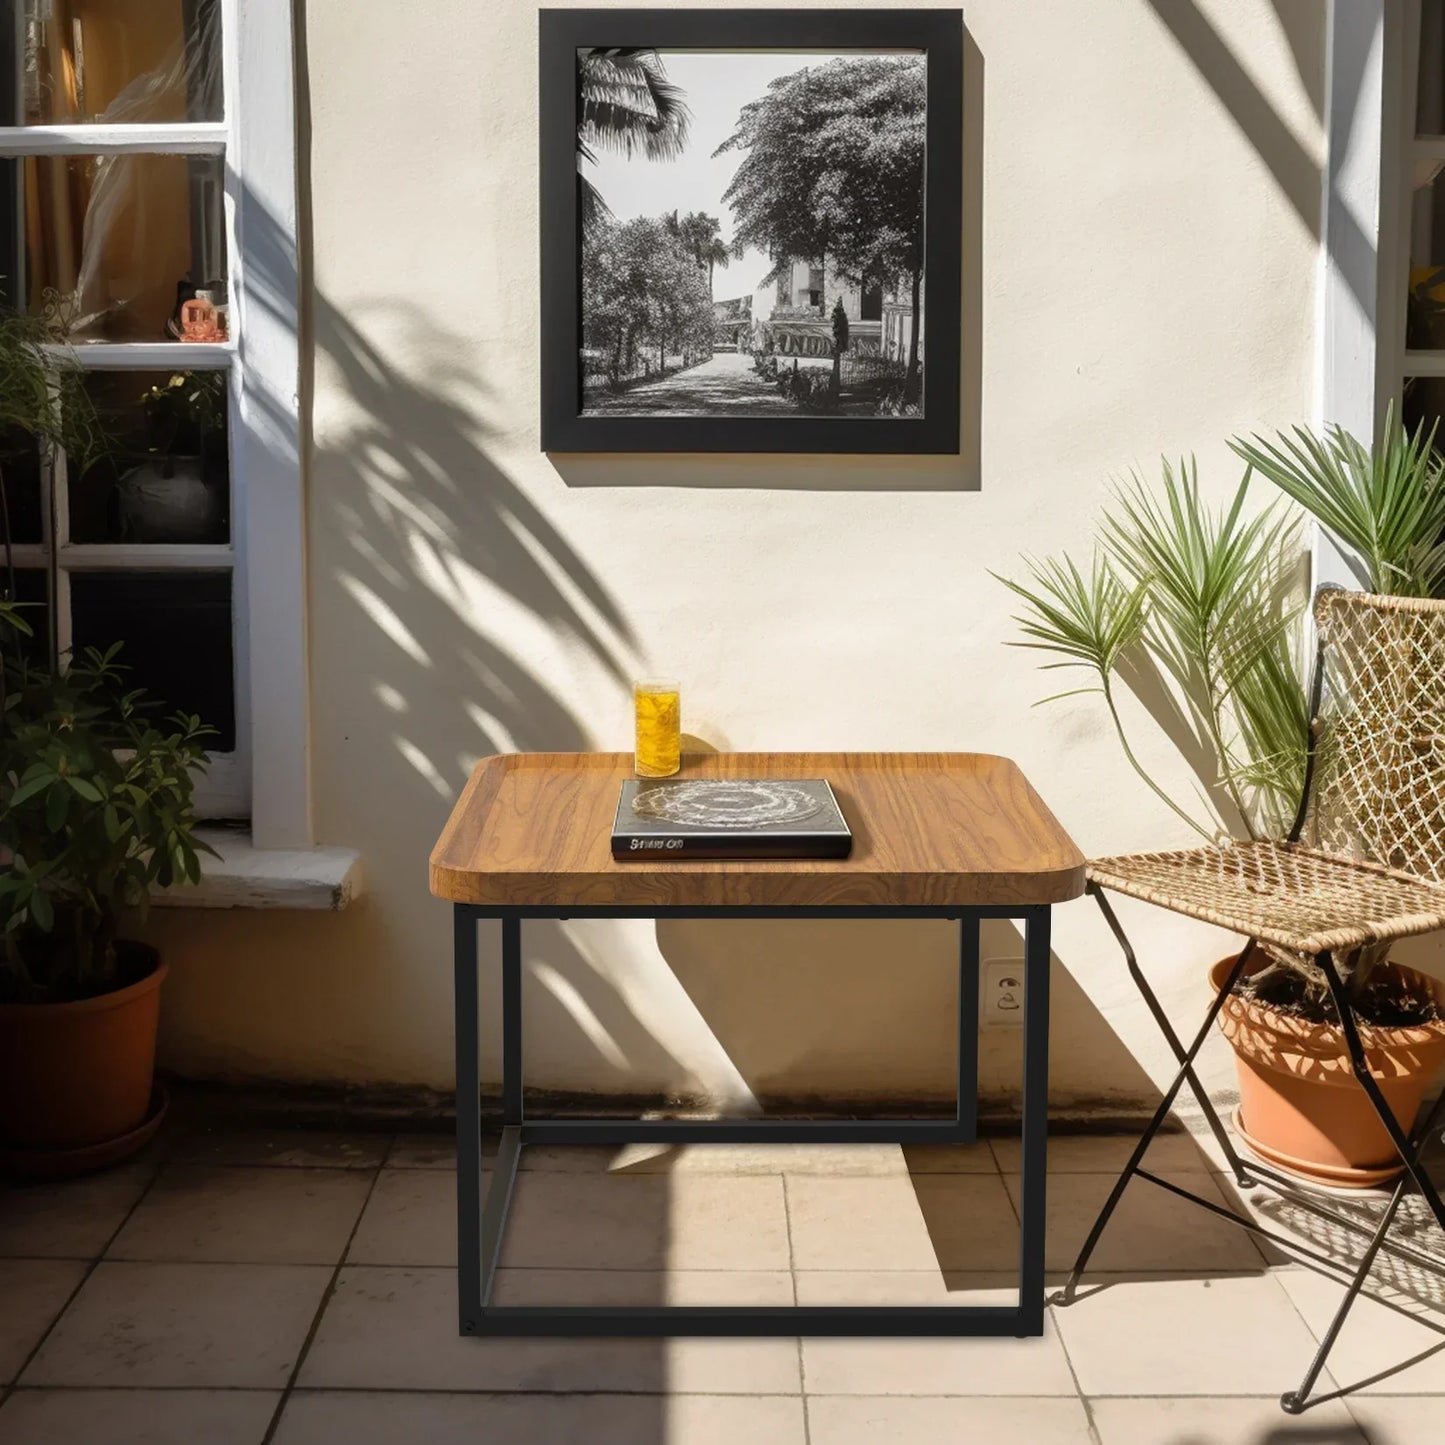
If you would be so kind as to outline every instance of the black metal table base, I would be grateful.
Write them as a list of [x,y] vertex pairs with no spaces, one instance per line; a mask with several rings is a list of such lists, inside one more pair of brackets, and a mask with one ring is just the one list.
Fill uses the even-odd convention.
[[[1138,1178],[1236,1224],[1257,1237],[1268,1240],[1302,1264],[1345,1285],[1345,1293],[1298,1387],[1281,1395],[1281,1406],[1290,1415],[1344,1397],[1410,1367],[1418,1358],[1328,1392],[1313,1393],[1333,1347],[1381,1252],[1394,1256],[1436,1274],[1445,1275],[1445,1263],[1388,1236],[1405,1197],[1416,1192],[1424,1198],[1438,1227],[1445,1232],[1445,1206],[1420,1161],[1425,1144],[1445,1113],[1443,1094],[1408,1134],[1400,1128],[1366,1066],[1362,1042],[1332,958],[1326,953],[1319,956],[1342,1026],[1353,1074],[1374,1106],[1399,1155],[1403,1170],[1374,1229],[1318,1198],[1305,1195],[1303,1182],[1256,1160],[1242,1158],[1193,1068],[1226,1000],[1243,971],[1255,941],[1251,939],[1239,954],[1191,1044],[1185,1048],[1140,968],[1134,950],[1103,893],[1089,886],[1126,958],[1128,968],[1180,1067],[1093,1225],[1064,1288],[1053,1296],[1053,1303],[1063,1306],[1074,1302],[1090,1258],[1129,1182]],[[1187,1084],[1240,1189],[1267,1188],[1294,1206],[1364,1240],[1361,1258],[1351,1263],[1317,1251],[1246,1216],[1144,1169],[1141,1162]],[[1413,1312],[1378,1294],[1372,1299],[1414,1319]]]
[[[1005,907],[894,909],[872,907],[659,909],[646,912],[619,908],[505,909],[456,904],[454,910],[457,1093],[459,1330],[462,1335],[517,1336],[1035,1336],[1042,1333],[1044,1313],[1044,1236],[1048,1066],[1049,908]],[[491,1300],[522,1149],[529,1143],[575,1144],[698,1143],[966,1144],[976,1141],[979,926],[984,917],[1021,920],[1025,931],[1025,993],[1019,1301],[1013,1306],[639,1306],[499,1305]],[[521,923],[526,918],[639,917],[930,917],[956,919],[961,924],[957,1104],[954,1119],[744,1120],[526,1118],[523,1103]],[[482,1190],[478,921],[499,918],[502,926],[502,1134],[486,1192]]]

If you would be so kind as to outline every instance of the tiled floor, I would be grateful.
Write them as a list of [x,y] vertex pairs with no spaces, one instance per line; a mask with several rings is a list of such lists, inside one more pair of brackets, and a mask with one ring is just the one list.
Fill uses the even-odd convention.
[[[390,1442],[639,1445],[1216,1445],[1423,1445],[1445,1429],[1445,1292],[1427,1271],[1381,1272],[1386,1303],[1363,1302],[1336,1348],[1337,1378],[1354,1380],[1420,1354],[1421,1361],[1349,1401],[1288,1418],[1277,1396],[1296,1382],[1330,1316],[1338,1287],[1298,1268],[1271,1265],[1246,1234],[1143,1182],[1134,1185],[1101,1248],[1094,1287],[1069,1309],[1052,1308],[1041,1340],[476,1340],[455,1335],[453,1153],[444,1137],[191,1130],[140,1162],[69,1185],[0,1188],[0,1445],[82,1441],[89,1445],[386,1445]],[[497,1293],[510,1302],[997,1302],[1009,1300],[1017,1236],[1018,1150],[1003,1140],[966,1149],[827,1148],[536,1149],[525,1152]],[[1072,1137],[1050,1145],[1049,1269],[1067,1267],[1127,1151],[1126,1140]],[[1230,1182],[1186,1135],[1162,1139],[1152,1162],[1166,1176],[1217,1199],[1237,1199]],[[1317,1226],[1262,1198],[1247,1206],[1319,1244]]]

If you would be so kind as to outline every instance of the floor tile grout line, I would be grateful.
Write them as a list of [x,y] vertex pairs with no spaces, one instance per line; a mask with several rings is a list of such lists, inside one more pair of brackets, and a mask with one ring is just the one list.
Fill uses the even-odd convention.
[[367,1191],[319,1301],[311,1323],[298,1351],[295,1362],[259,1444],[270,1445],[274,1437],[329,1304],[334,1294],[341,1270],[346,1266],[349,1252],[382,1174],[382,1166],[378,1165],[373,1170]]
[[[798,1284],[787,1174],[779,1175],[782,1195],[788,1251],[789,1279],[794,1307],[798,1306]],[[800,1395],[802,1400],[804,1445],[810,1445],[811,1436],[807,1405],[807,1392],[803,1345],[803,1338],[800,1334],[795,1339]]]
[[167,1160],[161,1159],[135,1198],[95,1254],[86,1261],[87,1266],[75,1286],[52,1317],[48,1325],[15,1372],[11,1382],[0,1391],[0,1407],[4,1406],[60,1322],[135,1212],[152,1190]]
[[1077,1394],[1085,1413],[1091,1439],[1097,1445],[1101,1440],[1090,1399],[1084,1392],[1063,1331],[1058,1318],[1059,1305],[1046,1304],[1046,1315],[1057,1338]]
[[[1267,1266],[1266,1271],[1299,1319],[1309,1337],[1317,1348],[1322,1343],[1319,1332],[1313,1327],[1290,1291],[1285,1288],[1272,1269]],[[1330,1368],[1329,1356],[1321,1366],[1319,1383],[1326,1382],[1331,1389],[1339,1385]],[[1300,1379],[1308,1362],[1302,1362],[1300,1369]],[[1293,1390],[1293,1386],[1282,1387],[1282,1394],[1286,1388]],[[1341,1285],[1342,1295],[1346,1286]],[[1347,1403],[1348,1397],[1342,1397]],[[1336,1339],[1335,1346],[1340,1342]],[[1334,1353],[1333,1347],[1330,1353]]]

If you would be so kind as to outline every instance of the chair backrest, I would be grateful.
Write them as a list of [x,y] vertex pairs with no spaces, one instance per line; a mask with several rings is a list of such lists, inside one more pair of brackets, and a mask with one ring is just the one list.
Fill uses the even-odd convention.
[[1316,761],[1309,814],[1312,842],[1323,851],[1367,859],[1421,877],[1445,881],[1445,601],[1389,597],[1330,588],[1321,591],[1315,602],[1323,686],[1316,727]]

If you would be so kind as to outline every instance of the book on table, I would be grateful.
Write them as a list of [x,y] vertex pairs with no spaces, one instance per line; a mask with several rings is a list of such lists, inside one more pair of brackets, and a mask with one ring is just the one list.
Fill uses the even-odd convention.
[[611,840],[613,858],[630,861],[666,859],[795,859],[848,857],[853,837],[831,787],[825,779],[642,779],[623,780]]

